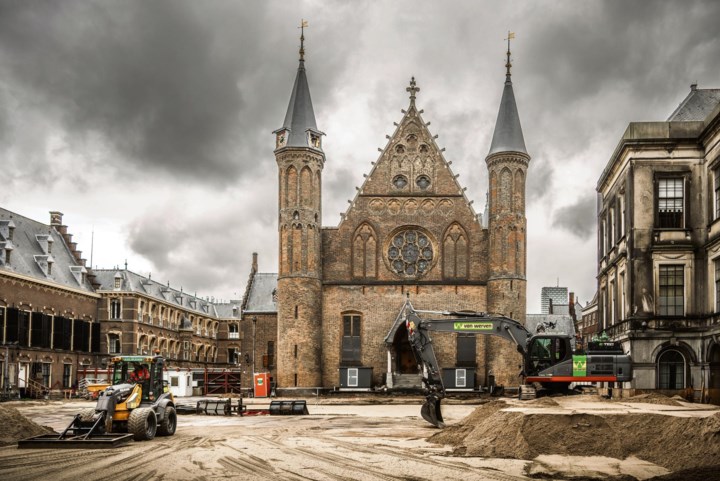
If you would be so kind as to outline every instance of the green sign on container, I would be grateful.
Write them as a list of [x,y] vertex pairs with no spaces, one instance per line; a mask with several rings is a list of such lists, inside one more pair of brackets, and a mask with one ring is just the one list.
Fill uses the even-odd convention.
[[587,355],[573,355],[573,376],[575,377],[586,376],[587,368]]

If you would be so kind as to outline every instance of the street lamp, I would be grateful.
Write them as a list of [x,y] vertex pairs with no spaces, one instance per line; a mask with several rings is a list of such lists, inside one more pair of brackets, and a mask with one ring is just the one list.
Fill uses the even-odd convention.
[[253,325],[253,353],[252,358],[253,366],[253,377],[256,372],[255,356],[256,348],[255,350],[256,338],[256,329],[257,317],[253,315],[252,319]]

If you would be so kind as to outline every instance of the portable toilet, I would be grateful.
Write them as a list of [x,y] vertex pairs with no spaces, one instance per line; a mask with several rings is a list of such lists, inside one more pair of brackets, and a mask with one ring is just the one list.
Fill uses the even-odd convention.
[[253,387],[254,385],[254,397],[268,397],[270,389],[270,385],[269,378],[270,378],[269,373],[255,373]]

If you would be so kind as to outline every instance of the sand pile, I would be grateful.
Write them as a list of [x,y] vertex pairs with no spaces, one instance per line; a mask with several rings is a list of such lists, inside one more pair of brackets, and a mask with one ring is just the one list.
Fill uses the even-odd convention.
[[41,426],[27,419],[16,409],[11,407],[7,407],[0,404],[0,446],[16,444],[18,440],[42,434],[53,433],[52,429]]
[[[682,405],[674,398],[670,398],[661,394],[642,394],[626,398],[612,399],[613,402],[626,403],[645,403],[661,405],[681,407]],[[685,401],[682,398],[676,397],[680,400]]]
[[599,455],[621,459],[634,456],[672,470],[701,467],[717,464],[720,457],[720,412],[706,418],[690,417],[676,417],[657,414],[558,414],[528,414],[500,411],[508,405],[501,401],[493,401],[480,407],[458,424],[450,426],[428,439],[432,442],[454,446],[456,454],[485,457],[499,457],[531,460],[543,454],[586,456],[595,456]]

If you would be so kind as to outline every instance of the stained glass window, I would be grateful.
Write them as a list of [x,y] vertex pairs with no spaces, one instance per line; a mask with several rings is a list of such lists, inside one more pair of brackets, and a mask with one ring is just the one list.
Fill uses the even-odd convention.
[[387,252],[388,258],[393,271],[398,274],[404,276],[413,277],[425,274],[431,266],[434,256],[433,248],[429,239],[424,233],[414,230],[407,230],[394,235]]

